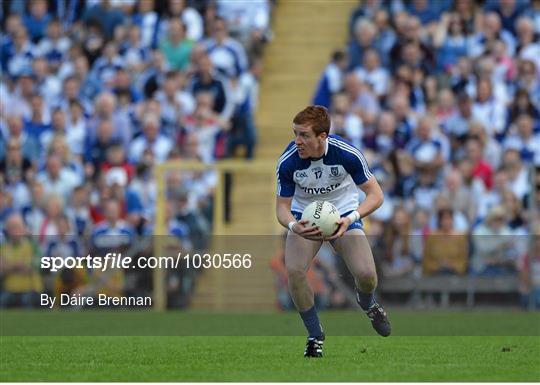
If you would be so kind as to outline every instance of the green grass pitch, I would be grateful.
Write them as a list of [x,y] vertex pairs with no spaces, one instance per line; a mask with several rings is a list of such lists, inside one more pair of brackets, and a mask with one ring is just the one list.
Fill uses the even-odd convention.
[[374,335],[365,316],[358,312],[323,312],[321,318],[327,333],[324,359],[306,359],[302,357],[305,340],[300,320],[295,313],[267,314],[168,312],[45,312],[1,311],[0,316],[0,381],[328,381],[540,381],[540,314],[520,312],[424,312],[391,311],[394,335],[386,339]]

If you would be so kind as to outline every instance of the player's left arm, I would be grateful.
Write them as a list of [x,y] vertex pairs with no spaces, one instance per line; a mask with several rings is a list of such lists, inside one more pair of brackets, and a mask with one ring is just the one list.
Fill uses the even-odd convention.
[[[374,175],[372,175],[368,180],[358,186],[366,195],[365,199],[361,202],[356,210],[356,215],[354,211],[347,216],[340,218],[337,222],[339,226],[337,232],[332,236],[327,239],[330,240],[341,237],[346,231],[350,224],[357,220],[364,218],[380,207],[384,200],[384,194]],[[357,218],[353,220],[353,216],[357,216]]]

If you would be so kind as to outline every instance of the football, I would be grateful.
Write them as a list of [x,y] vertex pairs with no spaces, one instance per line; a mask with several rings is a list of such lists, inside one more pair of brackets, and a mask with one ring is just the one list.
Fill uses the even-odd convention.
[[341,217],[336,207],[332,203],[325,201],[315,201],[308,205],[303,212],[302,216],[302,220],[308,220],[309,222],[306,226],[318,226],[321,230],[324,237],[332,236],[338,227],[337,220]]

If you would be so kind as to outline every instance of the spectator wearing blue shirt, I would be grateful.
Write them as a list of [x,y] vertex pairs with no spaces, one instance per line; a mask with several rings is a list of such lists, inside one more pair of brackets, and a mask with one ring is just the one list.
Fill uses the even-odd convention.
[[423,26],[436,21],[439,19],[439,15],[438,11],[437,2],[425,0],[412,0],[408,8],[410,13],[411,14],[419,18]]
[[125,19],[125,16],[120,9],[111,7],[111,0],[103,0],[92,7],[87,9],[83,15],[82,18],[85,23],[93,22],[98,23],[105,34],[107,38],[112,38],[116,27],[124,23]]
[[208,92],[212,94],[213,98],[213,108],[214,112],[218,113],[225,122],[227,120],[232,116],[234,105],[228,92],[226,80],[217,74],[209,57],[204,53],[198,60],[198,70],[192,80],[191,91],[195,96],[201,92]]
[[329,109],[331,108],[332,96],[343,89],[344,72],[348,64],[347,55],[342,51],[335,51],[332,55],[331,61],[324,70],[322,75],[319,80],[312,103],[315,105],[321,105]]
[[135,238],[135,233],[133,227],[125,221],[120,218],[121,210],[120,203],[115,199],[108,199],[104,204],[104,210],[105,220],[102,222],[97,224],[93,230],[91,236],[91,244],[93,249],[105,252],[117,252],[127,249],[133,242]]
[[376,38],[377,32],[375,25],[369,20],[361,17],[356,23],[354,27],[354,36],[348,44],[347,50],[349,61],[349,69],[353,69],[361,65],[364,52],[369,48],[374,47],[374,39]]
[[24,23],[28,31],[30,38],[32,42],[37,43],[45,34],[47,26],[52,17],[48,12],[47,6],[47,2],[44,0],[31,0],[29,4],[29,13],[23,17]]
[[469,40],[465,33],[465,25],[463,21],[457,13],[451,13],[449,14],[444,14],[440,23],[438,24],[433,43],[436,49],[437,67],[439,71],[450,73],[452,69],[457,63],[459,58],[468,55]]

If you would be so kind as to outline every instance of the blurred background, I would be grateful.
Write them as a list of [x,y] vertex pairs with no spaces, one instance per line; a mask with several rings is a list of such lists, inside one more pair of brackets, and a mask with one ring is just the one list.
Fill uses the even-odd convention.
[[[364,222],[380,275],[379,295],[387,303],[415,308],[493,306],[540,308],[540,21],[540,0],[367,0],[363,1],[177,0],[19,0],[0,3],[0,77],[0,307],[38,307],[40,292],[124,295],[153,295],[159,308],[189,309],[292,310],[283,258],[283,232],[274,217],[275,163],[292,136],[291,121],[296,112],[311,103],[327,106],[332,116],[331,132],[343,136],[363,152],[386,194],[385,204]],[[250,269],[187,269],[116,271],[105,274],[89,269],[46,271],[39,267],[40,256],[82,256],[116,251],[132,257],[225,249],[251,252],[255,259]],[[351,278],[341,260],[330,247],[323,247],[309,273],[319,309],[356,308]]]

